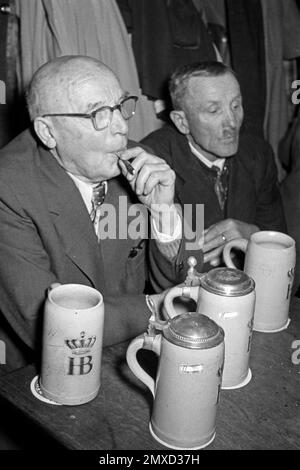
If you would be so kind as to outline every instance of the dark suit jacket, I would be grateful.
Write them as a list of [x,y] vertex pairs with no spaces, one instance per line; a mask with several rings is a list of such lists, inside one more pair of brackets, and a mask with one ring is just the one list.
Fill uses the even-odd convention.
[[186,137],[178,132],[175,128],[168,125],[152,133],[142,140],[155,154],[165,159],[176,172],[176,197],[180,204],[204,204],[204,223],[205,229],[217,222],[226,218],[234,218],[250,224],[255,224],[262,230],[275,230],[286,232],[286,225],[277,180],[277,175],[272,150],[268,143],[254,136],[241,135],[239,149],[236,155],[227,159],[227,163],[229,167],[229,178],[228,197],[224,212],[220,208],[214,189],[212,174],[215,170],[207,168],[191,151]]
[[[103,294],[105,305],[104,345],[116,343],[138,334],[146,329],[149,315],[143,295],[148,277],[157,292],[181,281],[185,274],[182,261],[185,256],[183,247],[178,257],[170,261],[162,256],[155,241],[125,239],[103,240],[98,244],[92,223],[79,191],[72,180],[48,151],[39,146],[29,132],[25,131],[0,152],[0,311],[0,338],[8,343],[7,358],[9,369],[22,364],[23,356],[13,345],[27,346],[29,352],[36,347],[39,340],[43,306],[48,287],[52,282],[85,284],[96,288]],[[128,206],[137,201],[125,179],[121,177],[109,181],[106,202],[114,204],[118,215],[119,195],[125,196]]]

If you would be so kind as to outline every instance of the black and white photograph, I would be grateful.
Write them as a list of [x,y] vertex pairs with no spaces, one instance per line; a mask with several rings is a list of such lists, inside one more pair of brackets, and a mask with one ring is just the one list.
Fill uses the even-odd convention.
[[66,465],[90,465],[134,469],[146,465],[201,465],[208,450],[300,450],[300,0],[0,0],[0,452],[11,466],[15,455],[21,464],[51,464],[60,451],[95,451],[89,454],[65,453]]

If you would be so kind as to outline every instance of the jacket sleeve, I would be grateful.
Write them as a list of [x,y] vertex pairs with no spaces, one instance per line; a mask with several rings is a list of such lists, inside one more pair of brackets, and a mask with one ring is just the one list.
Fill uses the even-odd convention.
[[34,224],[30,217],[26,214],[12,188],[8,187],[2,179],[1,183],[0,209],[0,310],[12,328],[27,346],[33,348],[38,324],[41,320],[43,304],[48,287],[57,280],[51,269],[51,263]]

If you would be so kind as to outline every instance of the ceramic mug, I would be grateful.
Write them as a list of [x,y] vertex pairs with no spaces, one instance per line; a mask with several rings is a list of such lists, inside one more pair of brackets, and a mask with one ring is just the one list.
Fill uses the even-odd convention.
[[[224,358],[224,332],[217,324],[207,317],[193,312],[186,312],[165,323],[161,331],[157,330],[157,334],[149,328],[147,333],[132,340],[127,350],[126,356],[128,365],[133,373],[149,388],[153,396],[154,400],[149,428],[152,435],[158,442],[170,448],[177,449],[196,450],[207,446],[214,440],[216,429],[216,418],[219,400]],[[155,381],[141,366],[138,361],[137,354],[140,349],[147,349],[156,353],[160,358]]]
[[283,233],[274,231],[260,231],[251,235],[250,240],[242,239],[235,239],[227,243],[224,248],[223,253],[224,261],[228,267],[235,268],[230,255],[231,249],[234,248],[244,251],[246,255],[245,258],[244,270],[248,275],[254,279],[256,286],[256,299],[253,330],[264,332],[276,332],[285,329],[289,323],[289,307],[296,260],[295,241],[289,236]]
[[253,376],[249,367],[255,299],[255,286],[253,280],[242,271],[225,267],[215,268],[201,276],[200,285],[196,286],[176,286],[168,291],[164,300],[164,313],[168,319],[177,316],[173,303],[175,298],[183,296],[193,299],[197,304],[197,313],[205,315],[211,319],[223,329],[225,334],[225,358],[222,382],[222,389],[233,389],[242,387],[248,384]]
[[60,404],[75,405],[86,403],[97,396],[100,386],[100,376],[104,317],[104,305],[102,295],[94,288],[79,284],[64,284],[49,290],[44,310],[44,316],[42,350],[42,359],[40,381],[40,388],[45,397]]

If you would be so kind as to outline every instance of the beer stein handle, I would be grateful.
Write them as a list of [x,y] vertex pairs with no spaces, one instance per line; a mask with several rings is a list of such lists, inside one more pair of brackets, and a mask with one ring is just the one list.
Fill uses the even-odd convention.
[[246,253],[247,248],[248,244],[248,240],[243,238],[238,238],[240,239],[234,239],[225,244],[224,248],[223,249],[223,258],[225,263],[227,267],[237,269],[235,265],[232,261],[230,253],[232,248],[236,248],[239,249],[245,253]]
[[200,286],[176,286],[168,291],[165,297],[164,302],[164,308],[162,312],[165,318],[168,320],[178,315],[178,312],[175,310],[173,302],[175,298],[183,296],[183,297],[192,298],[197,304],[199,291]]
[[143,334],[132,340],[127,350],[126,355],[127,364],[135,376],[143,382],[150,390],[154,398],[155,395],[155,382],[153,378],[140,366],[136,357],[138,350],[142,349],[146,349],[154,351],[158,355],[160,354],[161,342],[162,334],[158,334],[154,336]]

